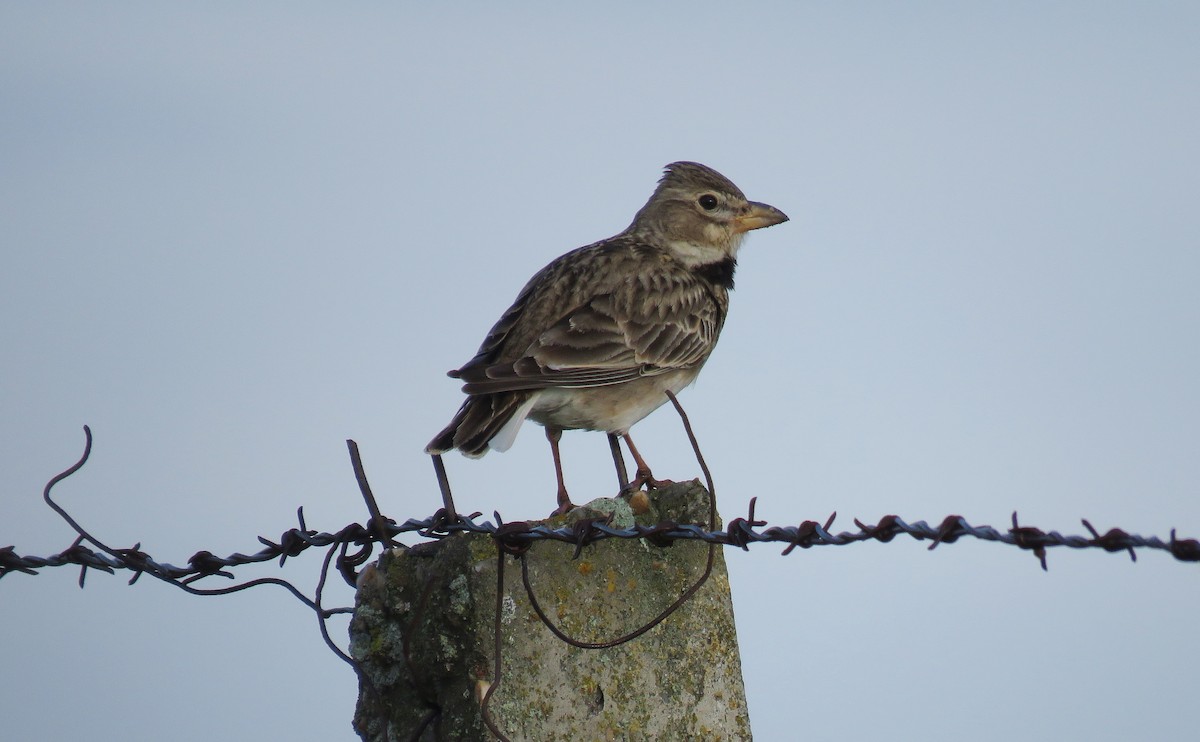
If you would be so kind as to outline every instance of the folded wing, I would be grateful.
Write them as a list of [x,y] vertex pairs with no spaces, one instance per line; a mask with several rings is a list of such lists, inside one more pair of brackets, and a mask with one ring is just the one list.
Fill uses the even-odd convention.
[[701,280],[683,272],[665,271],[641,274],[600,295],[594,296],[558,319],[537,336],[521,357],[511,362],[469,364],[451,375],[464,380],[463,392],[473,395],[552,388],[579,388],[618,384],[641,377],[698,366],[706,360],[714,345],[725,313],[710,289]]

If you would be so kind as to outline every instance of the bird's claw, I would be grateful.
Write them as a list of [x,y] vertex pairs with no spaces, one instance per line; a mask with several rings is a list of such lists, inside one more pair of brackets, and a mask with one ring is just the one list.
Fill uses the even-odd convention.
[[654,478],[650,469],[639,469],[636,473],[635,477],[619,494],[623,496],[628,496],[644,487],[648,491],[659,489],[674,484],[672,480],[662,480]]

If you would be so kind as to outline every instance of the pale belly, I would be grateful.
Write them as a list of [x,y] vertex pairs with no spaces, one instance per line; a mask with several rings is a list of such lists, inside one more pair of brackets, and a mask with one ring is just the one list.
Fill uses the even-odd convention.
[[619,434],[627,433],[630,427],[670,400],[664,393],[668,390],[676,394],[695,380],[700,368],[696,368],[639,379],[629,382],[607,386],[573,389],[550,388],[539,391],[528,417],[543,425],[569,429],[599,430]]

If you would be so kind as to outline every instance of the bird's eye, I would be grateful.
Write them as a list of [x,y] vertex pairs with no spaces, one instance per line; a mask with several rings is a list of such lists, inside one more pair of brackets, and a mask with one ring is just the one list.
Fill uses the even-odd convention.
[[718,204],[718,200],[713,194],[704,194],[697,200],[700,206],[707,211],[710,211],[716,208]]

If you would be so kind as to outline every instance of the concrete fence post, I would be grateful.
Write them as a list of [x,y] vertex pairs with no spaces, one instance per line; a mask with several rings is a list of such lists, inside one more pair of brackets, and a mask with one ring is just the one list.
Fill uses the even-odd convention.
[[[507,555],[500,609],[501,678],[489,702],[489,714],[510,740],[747,740],[750,733],[726,567],[718,546],[711,576],[696,594],[660,624],[634,640],[606,649],[579,649],[559,639],[541,621],[527,597],[518,560]],[[351,653],[360,663],[363,678],[353,726],[364,740],[492,740],[481,713],[481,699],[493,683],[496,635],[497,546],[487,534],[459,534],[439,541],[390,551],[361,576],[351,629]],[[710,547],[695,540],[657,547],[644,539],[609,539],[588,545],[572,560],[574,545],[540,541],[527,554],[529,582],[545,614],[567,635],[585,642],[603,643],[635,630],[662,612],[704,572]],[[665,520],[708,525],[709,494],[698,482],[685,482],[651,492],[649,508],[635,520],[647,525]],[[612,512],[615,527],[630,526],[635,518],[627,501],[603,499],[548,523],[553,526]]]

